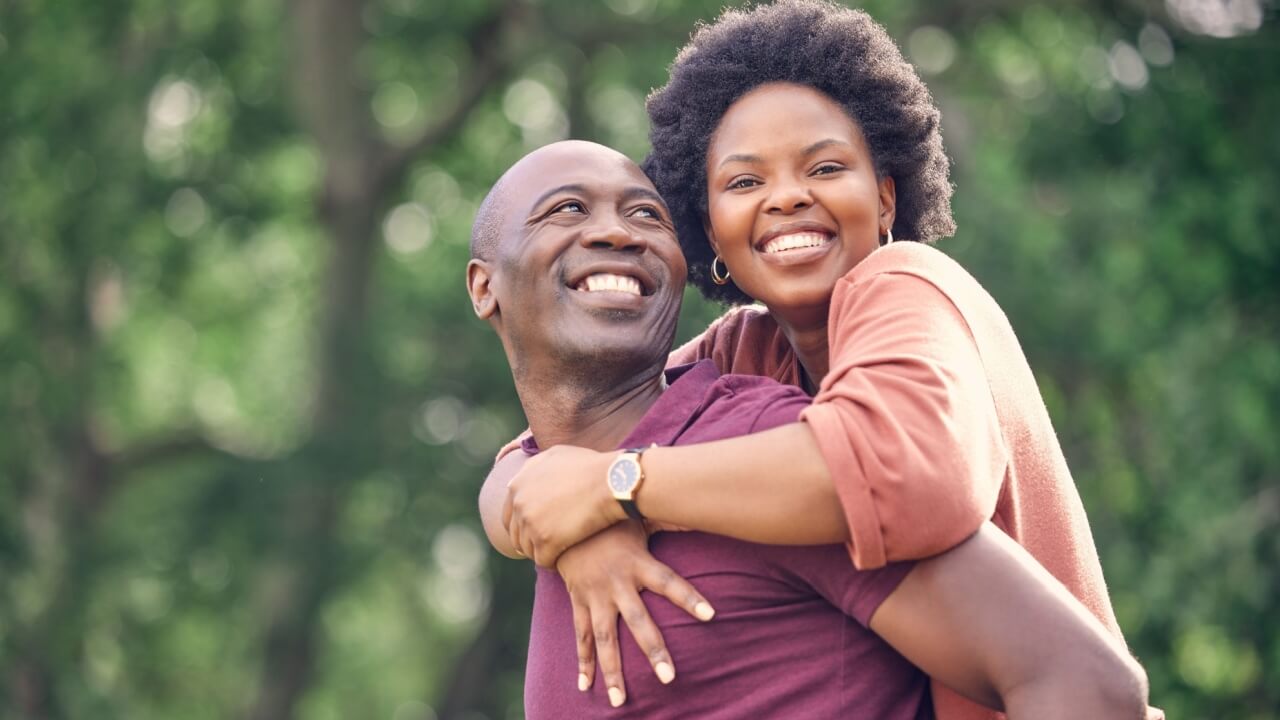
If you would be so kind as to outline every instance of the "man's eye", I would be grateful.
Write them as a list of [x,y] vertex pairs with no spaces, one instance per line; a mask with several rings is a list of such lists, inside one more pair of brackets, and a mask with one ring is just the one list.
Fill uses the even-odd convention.
[[661,219],[660,213],[654,208],[648,206],[644,206],[636,209],[632,214],[633,217],[641,217],[653,219]]
[[580,202],[574,201],[568,201],[556,207],[552,212],[554,214],[577,213],[585,213],[585,208]]

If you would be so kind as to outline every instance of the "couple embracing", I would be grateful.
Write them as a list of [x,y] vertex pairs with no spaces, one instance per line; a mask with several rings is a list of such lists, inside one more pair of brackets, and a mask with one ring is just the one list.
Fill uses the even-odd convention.
[[[1146,676],[1124,648],[1085,514],[1024,354],[1002,311],[970,275],[927,243],[953,233],[947,160],[931,95],[885,31],[864,13],[810,0],[789,0],[743,12],[731,11],[697,32],[672,65],[670,81],[648,99],[653,150],[643,167],[604,147],[570,140],[531,152],[500,177],[476,215],[467,279],[474,310],[502,339],[531,432],[501,457],[480,493],[484,526],[497,550],[538,563],[525,691],[526,717],[857,718],[1136,718],[1160,716],[1146,705]],[[685,277],[710,298],[737,305],[687,346],[670,351]]]

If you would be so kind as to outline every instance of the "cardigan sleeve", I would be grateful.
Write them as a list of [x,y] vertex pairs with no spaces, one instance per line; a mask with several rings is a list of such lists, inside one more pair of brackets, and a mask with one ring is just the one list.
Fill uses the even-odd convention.
[[947,550],[967,538],[994,513],[1008,463],[989,384],[975,341],[960,312],[940,288],[913,274],[885,272],[862,279],[842,278],[834,291],[829,322],[830,368],[812,405],[801,414],[809,425],[829,467],[851,531],[849,551],[859,569],[877,568],[888,562],[922,558]]
[[769,342],[776,333],[776,324],[760,309],[750,306],[732,308],[716,319],[700,334],[671,352],[667,364],[668,368],[705,359],[713,360],[721,374],[768,375],[773,368],[769,361],[774,353],[769,353]]

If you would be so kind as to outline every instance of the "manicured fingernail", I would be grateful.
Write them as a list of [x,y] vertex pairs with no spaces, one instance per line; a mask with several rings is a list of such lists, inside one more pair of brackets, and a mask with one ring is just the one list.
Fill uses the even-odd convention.
[[608,688],[608,694],[611,706],[618,707],[622,705],[624,701],[624,695],[621,689],[614,687]]
[[697,618],[703,621],[709,621],[714,617],[715,613],[714,609],[706,602],[702,601],[697,603],[695,606],[694,611]]
[[589,687],[590,681],[587,675],[581,672],[578,677],[578,687],[579,691],[585,692]]
[[655,671],[658,677],[663,684],[669,684],[675,677],[675,671],[671,664],[664,661],[656,664],[655,667]]

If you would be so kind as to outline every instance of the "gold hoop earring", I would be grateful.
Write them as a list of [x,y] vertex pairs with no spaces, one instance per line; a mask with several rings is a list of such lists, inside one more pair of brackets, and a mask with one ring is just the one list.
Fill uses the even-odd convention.
[[[730,276],[727,266],[723,261],[719,255],[716,255],[711,264],[711,278],[716,285],[722,286],[728,283]],[[725,269],[722,275],[717,271],[717,263],[724,264]]]

